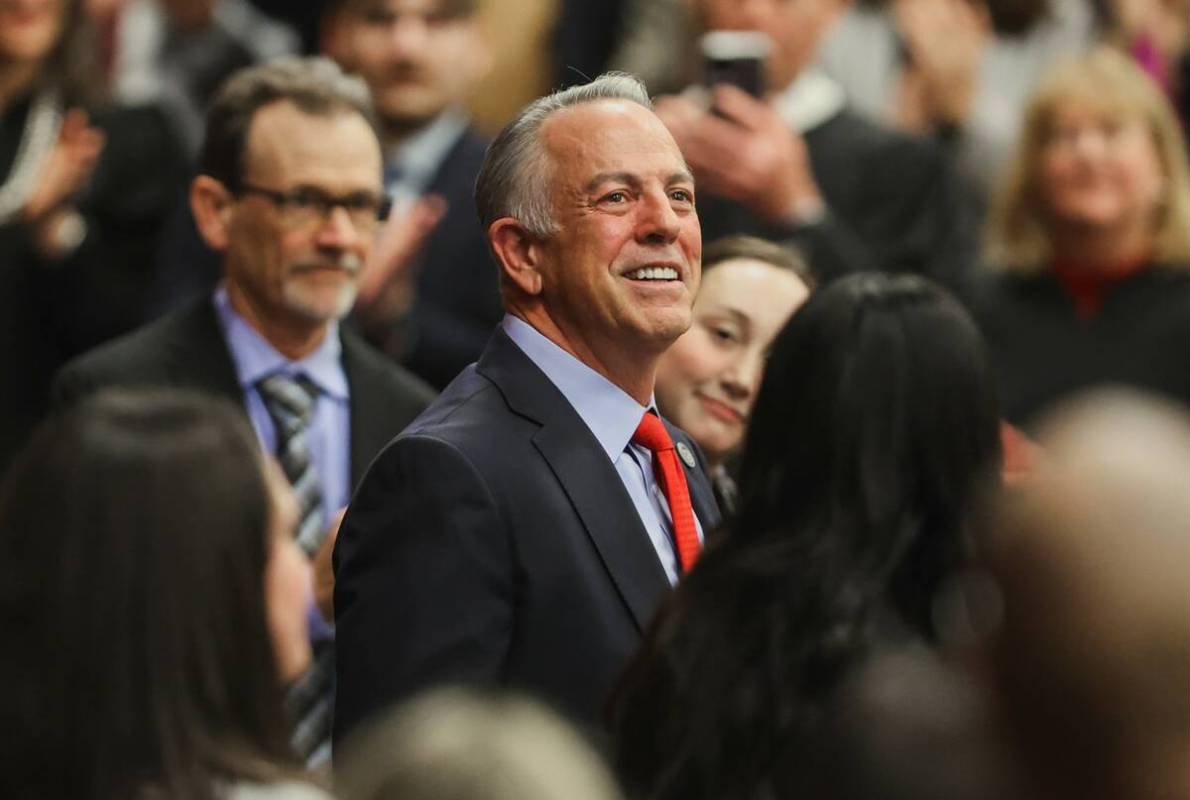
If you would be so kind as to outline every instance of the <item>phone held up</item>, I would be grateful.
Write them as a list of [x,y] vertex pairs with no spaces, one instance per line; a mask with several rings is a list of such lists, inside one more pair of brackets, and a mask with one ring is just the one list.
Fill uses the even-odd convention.
[[766,60],[772,48],[772,42],[765,34],[754,31],[715,30],[704,34],[701,40],[701,48],[704,60],[705,84],[709,87],[724,83],[733,85],[758,98],[763,97],[766,90],[764,72]]

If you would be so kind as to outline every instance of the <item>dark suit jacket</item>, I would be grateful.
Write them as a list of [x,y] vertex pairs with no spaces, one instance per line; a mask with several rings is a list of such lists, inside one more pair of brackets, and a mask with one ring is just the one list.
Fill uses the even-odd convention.
[[965,291],[977,260],[979,221],[974,198],[949,164],[942,150],[930,142],[889,131],[845,110],[804,134],[813,173],[829,211],[822,222],[794,229],[767,224],[739,205],[707,194],[699,197],[699,214],[705,242],[733,233],[746,233],[777,241],[791,241],[804,252],[817,276],[825,282],[855,271],[875,270],[920,273],[954,290]]
[[[211,299],[204,298],[139,330],[84,355],[64,367],[55,379],[53,390],[55,404],[61,406],[104,387],[168,387],[202,391],[229,399],[242,407],[243,393]],[[350,390],[351,440],[351,479],[356,484],[375,455],[431,401],[434,392],[419,380],[395,366],[350,331],[341,327],[343,364]]]
[[417,297],[411,320],[409,350],[399,357],[413,372],[440,389],[454,379],[464,367],[476,361],[503,315],[497,268],[489,252],[486,235],[478,220],[474,199],[474,184],[486,152],[489,139],[468,128],[449,152],[425,192],[442,196],[448,203],[447,213],[426,241],[418,269]]
[[[336,740],[371,715],[427,686],[454,683],[518,688],[534,692],[580,720],[593,720],[669,585],[655,551],[616,470],[589,429],[561,393],[502,330],[497,330],[477,365],[470,366],[374,462],[352,501],[338,541],[336,586],[337,674]],[[719,517],[703,470],[686,470],[695,512],[708,533]],[[692,441],[672,426],[674,440]]]

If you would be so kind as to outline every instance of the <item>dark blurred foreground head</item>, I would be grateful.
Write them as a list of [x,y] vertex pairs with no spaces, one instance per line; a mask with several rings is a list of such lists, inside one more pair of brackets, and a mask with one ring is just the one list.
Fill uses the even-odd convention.
[[277,606],[278,592],[308,591],[308,576],[290,569],[285,528],[292,529],[293,503],[264,474],[256,442],[241,415],[229,405],[186,393],[102,393],[40,429],[13,467],[0,493],[0,622],[9,638],[0,676],[6,686],[1,717],[10,731],[7,766],[0,773],[0,796],[103,800],[154,791],[171,798],[208,798],[230,783],[276,781],[291,761],[281,704],[281,682],[303,666],[304,626],[296,643],[281,630],[294,627],[293,612]]
[[718,542],[714,542],[654,623],[641,654],[628,673],[614,708],[618,762],[629,789],[652,798],[739,798],[799,796],[806,788],[812,742],[824,729],[838,682],[871,650],[892,640],[934,641],[931,607],[942,582],[966,559],[965,518],[970,498],[983,478],[992,479],[999,465],[998,415],[994,384],[980,337],[968,315],[942,290],[918,277],[860,274],[842,279],[814,294],[775,339],[745,443],[738,519]]
[[1116,394],[1087,397],[1055,416],[1040,437],[1048,457],[1036,477],[1006,497],[999,510],[991,562],[1003,592],[1005,616],[990,651],[992,673],[1010,726],[1010,739],[1018,746],[1033,779],[1034,796],[1055,800],[1190,798],[1190,492],[1190,422],[1181,409],[1135,395]]

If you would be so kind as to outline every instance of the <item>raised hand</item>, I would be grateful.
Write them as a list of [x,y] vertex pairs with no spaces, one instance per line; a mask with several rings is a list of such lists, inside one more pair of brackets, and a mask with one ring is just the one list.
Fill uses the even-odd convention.
[[909,63],[905,69],[901,94],[907,102],[897,105],[905,111],[899,114],[899,120],[906,129],[918,131],[939,124],[961,125],[968,117],[974,94],[979,63],[992,35],[989,13],[980,0],[894,0],[892,9],[898,30],[909,53]]
[[711,113],[690,96],[660,98],[655,109],[673,135],[696,178],[698,190],[711,192],[739,202],[767,220],[775,222],[796,222],[801,212],[811,207],[821,208],[820,192],[812,173],[804,140],[784,122],[770,105],[733,86],[721,85],[713,90]]
[[431,195],[420,199],[407,208],[395,210],[382,229],[360,279],[355,311],[366,327],[383,325],[401,316],[411,307],[415,299],[416,272],[414,268],[416,257],[427,238],[440,222],[447,209],[447,202],[439,195]]
[[35,226],[60,209],[71,204],[74,198],[89,180],[104,146],[105,137],[102,131],[91,126],[86,112],[79,109],[71,109],[65,115],[57,143],[47,157],[36,184],[20,214],[27,225]]

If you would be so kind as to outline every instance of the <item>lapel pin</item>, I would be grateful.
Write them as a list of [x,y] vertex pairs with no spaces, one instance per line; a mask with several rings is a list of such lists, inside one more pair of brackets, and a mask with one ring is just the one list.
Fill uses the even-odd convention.
[[681,459],[689,469],[696,467],[696,460],[692,451],[688,445],[684,442],[680,441],[676,443],[676,449]]

